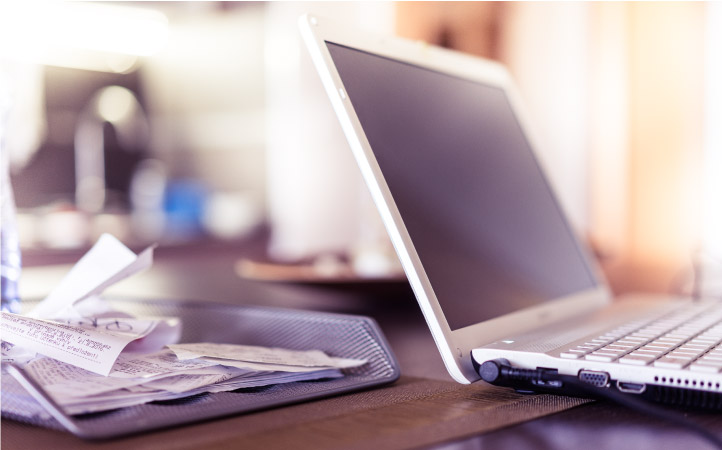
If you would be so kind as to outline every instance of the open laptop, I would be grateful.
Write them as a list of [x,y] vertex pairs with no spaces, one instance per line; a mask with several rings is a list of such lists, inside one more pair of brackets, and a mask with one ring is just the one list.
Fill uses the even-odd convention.
[[[521,372],[562,374],[601,387],[686,406],[710,406],[722,410],[722,324],[722,309],[717,303],[650,298],[614,301],[587,247],[577,239],[537,159],[517,93],[508,72],[498,63],[408,40],[369,35],[309,14],[300,18],[301,33],[402,264],[450,375],[459,383],[471,383],[482,378],[523,389],[565,391],[566,383],[544,382],[543,377],[513,376]],[[500,364],[507,379],[497,379]]]

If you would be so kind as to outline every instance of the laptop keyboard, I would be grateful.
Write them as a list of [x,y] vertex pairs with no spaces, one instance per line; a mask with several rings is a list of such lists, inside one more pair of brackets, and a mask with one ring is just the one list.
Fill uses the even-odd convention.
[[613,362],[629,365],[677,369],[687,369],[694,372],[715,373],[722,371],[722,307],[706,305],[696,305],[669,313],[654,321],[644,320],[633,321],[617,327],[595,338],[570,348],[559,355],[562,359],[585,359],[590,361]]

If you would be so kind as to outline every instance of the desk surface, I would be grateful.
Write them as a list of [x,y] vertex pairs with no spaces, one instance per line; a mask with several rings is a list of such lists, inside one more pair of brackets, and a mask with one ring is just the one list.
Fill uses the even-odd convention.
[[[69,434],[32,427],[9,421],[2,421],[2,449],[7,450],[34,448],[73,449],[125,449],[306,448],[390,448],[433,447],[458,449],[495,448],[581,448],[590,444],[599,449],[637,448],[707,448],[705,442],[687,430],[607,404],[553,396],[525,396],[481,383],[465,386],[454,383],[448,375],[409,288],[405,286],[327,286],[260,283],[241,279],[233,272],[233,265],[248,249],[232,247],[158,250],[152,270],[117,285],[110,293],[137,297],[139,292],[151,298],[189,298],[227,303],[278,306],[370,315],[379,322],[399,360],[403,377],[392,386],[337,397],[104,442],[85,442]],[[23,280],[35,289],[44,284],[52,286],[67,268],[27,268]],[[722,415],[694,414],[690,417],[722,435]],[[493,406],[502,400],[508,405],[501,409]]]

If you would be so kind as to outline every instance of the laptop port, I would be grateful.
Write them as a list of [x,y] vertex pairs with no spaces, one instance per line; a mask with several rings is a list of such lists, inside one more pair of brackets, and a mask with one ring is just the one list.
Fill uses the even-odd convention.
[[617,388],[620,392],[629,393],[640,394],[644,392],[646,388],[646,384],[640,383],[634,383],[617,381]]
[[609,374],[606,372],[587,370],[580,370],[578,374],[579,380],[597,387],[607,387],[609,384]]

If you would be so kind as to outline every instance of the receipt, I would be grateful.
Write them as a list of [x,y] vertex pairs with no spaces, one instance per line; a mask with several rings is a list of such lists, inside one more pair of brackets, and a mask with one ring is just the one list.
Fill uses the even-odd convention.
[[181,360],[186,359],[201,358],[220,364],[237,367],[258,370],[280,370],[300,372],[322,368],[347,368],[359,366],[365,364],[366,360],[330,357],[320,350],[308,350],[304,351],[244,345],[207,343],[169,344],[168,346]]
[[[15,345],[102,375],[108,375],[121,351],[132,341],[150,334],[160,321],[122,318],[85,319],[72,324],[30,318],[2,311],[0,325],[3,340]],[[171,322],[178,319],[167,319]]]
[[[27,364],[26,369],[34,379],[56,398],[93,396],[123,388],[128,388],[169,377],[184,375],[192,375],[196,378],[178,378],[178,384],[185,386],[192,382],[199,383],[203,380],[210,384],[247,372],[242,370],[221,368],[213,363],[199,360],[180,361],[167,349],[153,354],[134,356],[122,354],[114,366],[109,377],[105,377],[66,363],[50,358],[39,358]],[[177,387],[173,392],[181,392],[191,388]],[[225,377],[212,378],[222,373]],[[152,389],[159,389],[154,384]],[[168,385],[173,383],[169,380]],[[198,387],[197,383],[193,388]]]
[[179,393],[222,382],[240,376],[246,372],[239,369],[219,366],[215,366],[202,369],[197,369],[191,372],[169,376],[149,381],[143,383],[142,387],[146,389],[158,390],[175,393]]
[[18,348],[30,353],[38,353],[101,375],[108,375],[118,355],[125,349],[131,351],[156,351],[169,343],[177,342],[180,336],[180,321],[175,318],[134,318],[124,313],[114,310],[98,296],[109,286],[152,265],[153,246],[137,255],[112,236],[105,233],[70,271],[53,291],[31,311],[28,317],[2,312],[0,324],[3,341],[13,345],[3,345],[3,362],[18,359],[5,349]]
[[[207,392],[219,392],[306,380],[332,379],[344,376],[340,369],[319,367],[297,367],[292,370],[282,366],[280,371],[270,371],[265,367],[261,370],[242,369],[228,364],[238,362],[225,359],[220,364],[203,358],[197,359],[179,360],[169,348],[150,354],[134,354],[123,353],[119,356],[109,376],[102,376],[69,364],[47,357],[36,358],[25,366],[26,371],[69,415],[103,411],[155,401],[169,400]],[[253,363],[261,366],[271,366],[260,363]]]
[[114,237],[108,234],[103,234],[96,243],[74,266],[53,291],[28,314],[30,317],[50,319],[73,316],[72,306],[87,298],[99,294],[109,286],[151,266],[153,259],[153,247],[148,248],[138,255],[134,253]]
[[175,352],[179,359],[192,359],[206,356],[216,358],[257,362],[263,363],[313,367],[331,365],[332,359],[320,350],[298,351],[283,349],[244,345],[205,343],[190,343],[188,344],[174,344],[167,347]]
[[143,382],[134,379],[105,377],[69,364],[64,363],[52,358],[38,358],[26,365],[25,369],[39,384],[56,398],[89,396],[132,386]]
[[181,371],[209,367],[218,364],[212,362],[204,361],[199,359],[179,360],[173,352],[167,349],[151,354],[137,355],[121,354],[110,373],[110,377],[126,378],[130,377],[139,378],[146,378],[165,373],[173,372],[178,373]]
[[207,357],[203,357],[201,360],[230,367],[261,372],[279,372],[306,373],[315,372],[321,370],[336,368],[332,366],[316,366],[312,367],[308,366],[297,366],[282,364],[277,364],[261,363],[245,361]]

